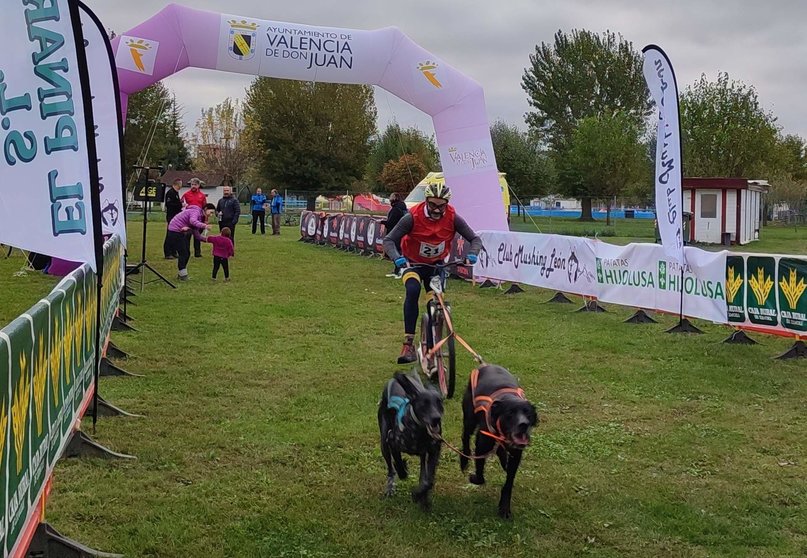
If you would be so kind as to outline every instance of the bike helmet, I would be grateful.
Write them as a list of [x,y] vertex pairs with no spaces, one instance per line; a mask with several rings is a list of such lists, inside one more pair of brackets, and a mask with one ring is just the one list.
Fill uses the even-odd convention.
[[424,190],[425,198],[438,198],[443,199],[447,201],[451,199],[451,190],[446,184],[427,184]]

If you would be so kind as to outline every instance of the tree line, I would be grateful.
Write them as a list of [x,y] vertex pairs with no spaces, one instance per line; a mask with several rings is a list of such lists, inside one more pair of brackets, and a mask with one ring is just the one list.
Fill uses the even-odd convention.
[[[159,83],[130,97],[124,142],[127,164],[146,162],[180,170],[189,169],[229,176],[235,183],[330,193],[350,191],[408,192],[429,172],[442,170],[434,139],[417,129],[391,124],[382,131],[376,130],[376,110],[371,86],[302,82],[259,77],[250,84],[243,102],[228,99],[203,111],[193,131],[182,130],[180,109],[165,86]],[[531,110],[525,115],[525,131],[514,124],[495,120],[490,129],[499,170],[506,173],[511,189],[522,198],[554,193],[583,200],[583,219],[591,217],[592,200],[628,199],[652,205],[656,117],[642,73],[642,54],[618,33],[574,30],[557,32],[551,41],[536,45],[520,82]],[[683,88],[680,98],[684,173],[688,176],[724,176],[768,179],[772,186],[771,199],[799,206],[807,196],[807,162],[804,138],[784,133],[774,114],[763,107],[754,88],[721,72],[713,82],[705,76]]]

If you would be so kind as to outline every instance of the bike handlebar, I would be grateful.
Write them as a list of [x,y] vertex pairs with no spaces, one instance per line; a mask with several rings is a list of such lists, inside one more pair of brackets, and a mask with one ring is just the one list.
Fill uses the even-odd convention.
[[428,267],[437,269],[441,269],[454,266],[469,267],[473,267],[473,264],[468,264],[463,260],[448,261],[450,262],[432,264],[416,262],[410,262],[408,268],[419,267]]

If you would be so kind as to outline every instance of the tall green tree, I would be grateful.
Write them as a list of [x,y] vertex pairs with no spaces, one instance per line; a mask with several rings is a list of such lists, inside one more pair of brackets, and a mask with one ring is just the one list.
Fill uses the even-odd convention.
[[651,170],[646,147],[640,140],[640,131],[631,115],[621,113],[588,117],[582,120],[573,134],[568,148],[560,159],[561,163],[560,174],[572,188],[571,193],[576,197],[583,199],[599,198],[606,202],[607,212],[607,224],[610,224],[611,199],[624,193],[629,187],[650,179]]
[[651,109],[650,96],[642,72],[643,57],[628,40],[610,31],[600,34],[585,30],[574,30],[568,34],[558,30],[552,43],[540,43],[530,57],[530,65],[523,71],[522,86],[533,110],[525,116],[532,132],[546,142],[558,171],[557,188],[560,193],[581,198],[583,210],[581,220],[591,220],[591,199],[569,173],[559,171],[568,160],[567,152],[578,125],[584,119],[594,117],[607,118],[619,112],[641,132],[645,129]]
[[191,157],[184,136],[184,132],[181,116],[181,108],[164,85],[160,82],[130,96],[128,100],[127,115],[124,137],[124,155],[127,172],[134,165],[154,166],[163,165],[166,169],[187,170],[191,168]]
[[194,139],[194,168],[200,171],[224,174],[236,185],[240,183],[250,164],[250,154],[245,136],[245,128],[241,105],[238,100],[226,99],[215,107],[203,108],[201,118],[197,121]]
[[530,56],[530,65],[525,69],[522,79],[522,87],[527,94],[529,104],[533,110],[526,115],[527,124],[556,151],[562,151],[574,132],[579,121],[587,117],[609,114],[619,111],[626,115],[641,129],[651,109],[650,97],[642,72],[642,54],[634,49],[632,43],[609,31],[599,35],[587,30],[572,30],[570,35],[558,30],[552,43],[541,43]]
[[291,189],[336,192],[348,190],[364,174],[370,150],[370,138],[375,132],[376,111],[371,86],[305,82],[260,77],[253,81],[247,92],[244,110],[247,135],[256,165],[258,183]]
[[788,135],[779,139],[777,148],[778,154],[776,165],[777,169],[766,177],[770,186],[769,194],[765,198],[766,211],[765,216],[777,209],[782,210],[786,209],[802,215],[807,207],[807,151],[804,139],[796,135]]
[[778,142],[778,157],[777,164],[779,171],[777,174],[785,174],[790,176],[796,180],[807,180],[807,146],[803,138],[797,135],[790,134],[782,138]]
[[509,186],[520,198],[545,194],[552,190],[555,185],[551,162],[547,154],[541,151],[538,144],[530,134],[520,131],[517,127],[498,120],[491,126],[490,131],[497,163],[498,170],[505,173]]
[[753,87],[730,79],[727,73],[720,73],[716,81],[710,83],[704,74],[694,85],[687,88],[681,97],[680,108],[682,125],[683,167],[685,174],[691,176],[715,176],[760,178],[777,169],[779,132],[774,115],[764,110]]
[[[383,188],[384,186],[381,180],[381,175],[385,165],[392,161],[398,161],[401,156],[407,154],[413,155],[423,166],[427,171],[440,171],[438,151],[433,140],[415,127],[403,129],[396,123],[390,123],[380,135],[373,140],[368,161],[366,177],[368,183],[377,188]],[[424,177],[420,176],[415,179],[415,185]]]

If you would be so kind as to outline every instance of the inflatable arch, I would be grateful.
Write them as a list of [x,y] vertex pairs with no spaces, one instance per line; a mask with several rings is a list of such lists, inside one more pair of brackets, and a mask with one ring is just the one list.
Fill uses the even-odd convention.
[[188,66],[279,78],[340,83],[377,85],[432,116],[444,173],[455,194],[451,201],[474,229],[508,230],[487,118],[483,91],[480,85],[416,44],[395,27],[389,27],[372,31],[334,28],[270,21],[198,10],[171,3],[150,19],[114,39],[113,44],[121,91],[122,110],[125,116],[128,96]]

